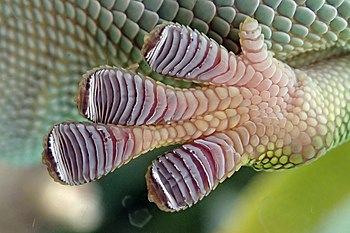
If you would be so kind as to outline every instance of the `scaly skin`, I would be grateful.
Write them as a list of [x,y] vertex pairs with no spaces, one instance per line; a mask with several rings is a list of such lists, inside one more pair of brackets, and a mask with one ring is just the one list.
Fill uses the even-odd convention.
[[[42,136],[52,124],[65,119],[80,119],[73,100],[81,75],[93,67],[108,64],[126,68],[134,64],[140,64],[139,72],[170,84],[185,87],[190,84],[175,82],[171,79],[165,79],[153,72],[144,62],[140,52],[144,37],[156,24],[168,21],[178,22],[205,33],[210,37],[221,43],[230,51],[236,52],[239,48],[238,35],[238,26],[248,15],[259,21],[265,36],[265,42],[276,58],[299,66],[329,56],[336,56],[348,47],[350,35],[346,22],[349,18],[349,1],[329,1],[325,3],[321,1],[300,1],[280,0],[262,1],[254,0],[245,5],[245,0],[227,1],[199,1],[191,0],[175,1],[167,0],[138,2],[133,0],[103,1],[90,0],[68,1],[57,0],[53,1],[42,1],[0,0],[0,87],[1,97],[0,102],[1,120],[0,135],[1,159],[15,163],[26,164],[39,162]],[[333,14],[339,11],[339,15]]]
[[[349,45],[350,31],[347,21],[349,17],[349,1],[333,1],[324,5],[318,1],[299,2],[299,7],[294,1],[268,1],[259,5],[259,1],[252,1],[246,6],[243,1],[237,1],[226,7],[206,1],[180,3],[182,8],[172,7],[176,2],[164,1],[160,8],[153,4],[144,5],[164,15],[164,19],[181,22],[203,31],[230,50],[238,52],[237,39],[238,25],[249,15],[258,20],[265,35],[266,46],[282,61],[296,60],[295,65],[308,64],[297,71],[274,59],[266,50],[256,21],[247,20],[240,32],[242,55],[236,56],[220,48],[221,55],[229,58],[230,70],[223,61],[224,70],[215,69],[205,78],[192,73],[172,74],[176,77],[204,83],[208,86],[185,90],[176,89],[149,81],[147,85],[168,90],[160,93],[166,93],[166,107],[170,106],[170,95],[176,100],[174,116],[180,119],[166,118],[166,112],[149,126],[130,126],[136,123],[117,122],[126,116],[119,116],[114,124],[125,124],[131,127],[81,123],[65,123],[55,126],[49,135],[45,145],[44,162],[48,165],[51,175],[61,182],[71,184],[83,183],[98,178],[140,154],[159,146],[176,143],[187,144],[159,158],[154,162],[147,175],[150,198],[161,208],[169,211],[184,209],[201,199],[242,165],[252,165],[259,169],[270,169],[289,168],[309,161],[323,154],[331,148],[348,139],[349,125],[349,71],[346,53]],[[48,12],[46,21],[42,20],[40,14],[31,14],[41,3],[34,2],[32,7],[17,8],[13,2],[9,9],[7,4],[2,4],[0,20],[8,26],[0,31],[0,35],[4,39],[2,57],[12,55],[17,48],[27,49],[28,53],[19,53],[19,58],[34,63],[39,70],[22,65],[22,71],[29,70],[32,77],[43,76],[46,68],[49,74],[49,82],[60,84],[63,80],[54,78],[77,72],[77,67],[81,69],[90,64],[103,64],[103,59],[110,58],[110,63],[124,66],[134,63],[140,63],[139,71],[155,78],[160,76],[150,72],[140,56],[141,38],[147,33],[137,26],[147,27],[150,20],[144,18],[149,12],[142,15],[140,3],[125,1],[125,5],[111,2],[101,9],[95,1],[79,1],[75,7],[71,2],[61,6],[61,1],[55,1],[55,7],[42,5]],[[21,142],[21,137],[27,136],[29,117],[36,118],[24,107],[21,115],[11,109],[19,106],[10,106],[3,101],[1,107],[23,117],[16,120],[24,126],[15,131],[9,126],[2,127],[20,137],[12,142]],[[100,68],[120,84],[120,77],[139,83],[145,82],[149,78],[136,76],[118,68]],[[24,34],[30,34],[29,39],[44,39],[47,34],[39,32],[46,30],[52,36],[49,47],[21,42],[25,37],[13,29],[27,27]],[[157,55],[152,59],[152,49],[158,39],[158,33],[154,32],[145,48],[146,58],[157,72],[163,72],[157,61]],[[16,14],[38,22],[38,36],[33,34],[30,27],[16,18]],[[0,68],[8,76],[16,76],[17,70],[7,69],[4,64],[11,64],[19,60],[6,59]],[[38,51],[52,55],[58,59],[51,63],[43,57],[34,58]],[[55,92],[39,81],[35,81],[49,96]],[[110,111],[107,100],[107,108],[96,109],[102,111],[98,116],[105,118]],[[118,14],[118,7],[122,8],[132,20],[123,20],[123,14]],[[87,74],[88,79],[100,76],[94,71]],[[189,111],[194,102],[204,103],[206,99],[209,105],[200,104]],[[157,115],[157,109],[154,104],[155,114],[145,115],[148,120]],[[121,76],[109,74],[111,70],[120,70]],[[30,99],[22,102],[28,107],[35,102]],[[71,57],[71,62],[66,60],[62,52],[67,52]],[[9,87],[4,97],[14,96]],[[307,65],[315,60],[324,59],[315,65]],[[89,96],[77,100],[82,105]],[[80,25],[75,29],[74,24],[86,25],[87,32]],[[52,31],[57,25],[59,29],[56,35]],[[127,88],[132,86],[127,81],[123,81]],[[332,54],[337,58],[324,60]],[[6,145],[4,154],[8,153],[10,147]],[[223,77],[222,73],[226,71],[231,74]],[[148,124],[146,120],[135,124]],[[17,82],[13,81],[9,83],[16,87]],[[182,105],[185,101],[187,105],[185,111]],[[90,34],[97,36],[95,42]],[[45,100],[38,98],[44,106]],[[92,57],[92,50],[98,57]],[[118,35],[122,31],[126,37]],[[97,145],[93,149],[87,145]],[[86,12],[89,18],[84,21]],[[60,16],[67,13],[66,19]],[[62,36],[61,30],[68,33]],[[1,116],[6,120],[9,115]],[[199,17],[193,19],[193,13]],[[120,22],[126,22],[123,28]],[[82,44],[85,39],[89,44]],[[326,55],[320,50],[327,50]],[[130,55],[130,62],[125,55]],[[95,112],[91,111],[93,120]],[[102,86],[107,84],[99,81]]]

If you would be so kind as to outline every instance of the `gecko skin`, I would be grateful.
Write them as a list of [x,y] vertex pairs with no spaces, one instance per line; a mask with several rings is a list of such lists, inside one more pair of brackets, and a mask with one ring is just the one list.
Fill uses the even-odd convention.
[[1,121],[0,134],[1,160],[22,164],[36,164],[41,159],[38,155],[42,149],[42,137],[51,125],[65,119],[80,119],[73,99],[82,74],[94,67],[101,65],[114,65],[125,68],[135,64],[141,64],[137,71],[173,86],[189,87],[190,83],[178,82],[164,77],[154,72],[146,65],[140,52],[145,37],[157,24],[169,21],[177,22],[202,32],[229,50],[235,52],[239,51],[238,25],[249,16],[259,21],[268,49],[274,53],[276,58],[298,66],[307,64],[328,56],[339,56],[347,46],[350,34],[347,22],[349,18],[349,1],[293,1],[289,0],[249,1],[248,5],[245,0],[203,1],[188,0],[176,1],[169,0],[143,1],[118,0],[102,1],[89,0],[67,1],[58,0],[50,1],[43,1],[0,0],[0,11],[0,101]]
[[[55,125],[45,141],[44,161],[48,166],[51,175],[60,182],[74,185],[95,180],[140,154],[157,147],[175,143],[184,145],[155,160],[147,174],[149,198],[164,210],[181,210],[197,202],[243,165],[251,165],[258,169],[270,169],[289,168],[315,159],[333,147],[347,140],[349,136],[349,58],[347,54],[350,36],[349,21],[350,1],[261,1],[190,1],[75,1],[34,1],[27,5],[13,1],[5,1],[0,5],[1,39],[0,49],[1,90],[5,93],[0,105],[3,111],[1,133],[2,156],[16,155],[25,160],[24,152],[31,154],[37,151],[37,139],[45,127],[63,117],[76,117],[71,101],[79,75],[92,67],[108,63],[119,67],[102,67],[89,72],[84,77],[77,100],[79,111],[92,121],[111,124],[81,123],[63,123]],[[146,65],[140,52],[144,37],[157,23],[175,21],[197,29],[224,46],[220,46],[206,37],[181,26],[171,25],[160,27],[150,35],[144,48],[145,57],[155,73]],[[166,82],[172,82],[156,72],[199,83],[199,87],[180,89],[158,83],[144,75]],[[139,75],[121,68],[135,63],[140,64]],[[186,56],[186,51],[198,54],[199,60]],[[191,44],[197,46],[206,50],[185,49]],[[173,81],[172,85],[188,85],[192,84]],[[300,69],[292,69],[284,61]],[[164,47],[169,53],[162,53]]]

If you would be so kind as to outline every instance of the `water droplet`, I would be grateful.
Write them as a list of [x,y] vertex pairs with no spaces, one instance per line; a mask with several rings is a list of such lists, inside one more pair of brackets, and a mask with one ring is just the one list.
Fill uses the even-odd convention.
[[144,208],[143,209],[137,210],[133,212],[128,214],[130,224],[136,227],[141,228],[145,226],[152,218],[152,216],[149,211],[148,209]]
[[133,201],[133,197],[129,195],[126,195],[122,200],[122,205],[124,208],[128,208],[132,203]]

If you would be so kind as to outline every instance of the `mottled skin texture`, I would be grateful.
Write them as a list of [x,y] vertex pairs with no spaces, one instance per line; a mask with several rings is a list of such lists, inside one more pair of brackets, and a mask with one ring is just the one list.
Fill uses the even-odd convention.
[[[223,172],[214,172],[214,184],[186,199],[182,202],[170,203],[166,196],[161,194],[163,190],[151,176],[156,172],[148,172],[147,180],[150,191],[150,199],[156,202],[162,209],[177,210],[190,206],[204,196],[220,182],[244,165],[250,164],[259,169],[289,168],[312,160],[349,138],[349,117],[350,107],[348,50],[350,34],[348,22],[350,16],[349,1],[329,1],[324,5],[319,1],[283,1],[252,1],[245,5],[243,1],[178,1],[160,1],[156,4],[149,1],[142,3],[134,1],[87,1],[43,3],[36,1],[27,5],[13,1],[5,1],[0,4],[0,22],[5,26],[0,29],[0,62],[1,78],[0,89],[4,94],[0,107],[2,112],[1,121],[8,123],[0,127],[2,157],[15,160],[14,155],[21,160],[30,160],[40,149],[40,138],[50,124],[68,118],[78,118],[72,101],[80,75],[92,67],[104,64],[126,67],[135,63],[140,64],[138,71],[154,78],[163,80],[161,75],[151,72],[140,54],[143,38],[156,24],[166,21],[176,21],[198,29],[225,46],[229,50],[236,52],[242,47],[243,54],[236,56],[242,58],[245,67],[252,67],[251,72],[246,74],[247,80],[239,85],[226,85],[220,88],[214,83],[198,89],[206,90],[211,101],[214,94],[223,104],[215,104],[200,116],[157,126],[137,126],[123,129],[133,131],[139,146],[133,150],[133,157],[156,147],[171,143],[191,143],[195,139],[214,142],[216,137],[229,137],[227,143],[235,150],[230,152],[222,150],[223,155],[229,154],[235,163]],[[257,19],[265,36],[266,47],[257,46],[250,50],[251,45],[238,42],[238,27],[248,15]],[[247,53],[263,53],[267,47],[271,52],[266,59],[271,59],[274,69],[264,73],[270,66],[256,66],[258,57],[248,57]],[[261,73],[261,81],[271,79],[259,88],[258,81],[252,79],[255,73]],[[287,61],[290,65],[303,66],[299,69],[291,69],[280,61]],[[173,85],[191,85],[177,81]],[[256,26],[252,26],[253,31],[259,31]],[[271,53],[278,59],[273,61]],[[255,37],[258,44],[261,37]],[[251,31],[248,26],[244,31]]]

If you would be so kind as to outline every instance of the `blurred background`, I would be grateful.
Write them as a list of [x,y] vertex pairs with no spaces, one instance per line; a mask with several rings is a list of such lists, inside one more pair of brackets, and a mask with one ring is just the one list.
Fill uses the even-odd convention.
[[349,232],[350,224],[348,220],[350,215],[350,152],[350,142],[333,150],[326,155],[309,165],[294,169],[277,172],[255,172],[252,168],[244,167],[200,202],[187,210],[176,213],[168,213],[160,211],[154,204],[148,202],[144,174],[154,158],[170,148],[164,148],[144,155],[124,166],[120,169],[96,182],[77,187],[63,186],[51,180],[43,165],[27,167],[16,167],[4,164],[0,164],[0,233],[25,232],[44,233],[48,232],[59,233],[88,232],[92,233],[115,232],[169,232],[186,232],[211,233],[215,232],[236,233],[253,233],[257,232],[275,233],[280,232],[293,233],[316,233]]

